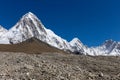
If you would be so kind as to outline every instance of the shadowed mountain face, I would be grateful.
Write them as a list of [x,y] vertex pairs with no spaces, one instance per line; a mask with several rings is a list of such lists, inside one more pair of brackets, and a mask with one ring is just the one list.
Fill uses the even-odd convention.
[[49,52],[56,52],[61,53],[65,53],[65,52],[56,48],[49,45],[48,44],[41,41],[35,38],[31,38],[21,43],[15,44],[1,44],[0,47],[0,51],[7,52],[20,52],[33,53]]

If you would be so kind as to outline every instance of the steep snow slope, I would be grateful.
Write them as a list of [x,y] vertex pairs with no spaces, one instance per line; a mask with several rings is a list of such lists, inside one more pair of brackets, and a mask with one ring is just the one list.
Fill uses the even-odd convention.
[[53,32],[49,29],[46,29],[39,19],[32,13],[30,12],[26,14],[25,14],[15,26],[11,28],[5,36],[6,37],[8,38],[5,40],[9,40],[10,43],[15,44],[26,40],[32,37],[34,37],[47,43],[57,48],[66,50],[70,50],[71,48],[71,47],[67,41],[58,36]]
[[74,38],[71,42],[70,40],[70,45],[71,45],[73,50],[75,50],[73,52],[77,53],[76,52],[80,54],[89,55],[96,55],[96,54],[93,48],[90,48],[84,45],[78,38]]
[[100,46],[91,48],[95,54],[93,55],[120,55],[120,42],[118,42],[111,40],[107,40]]
[[71,42],[70,40],[70,45],[71,45],[73,50],[75,51],[73,52],[79,52],[81,54],[86,54],[86,49],[88,48],[84,45],[83,44],[78,38],[74,38]]
[[78,52],[86,55],[91,55],[95,56],[100,55],[120,55],[120,42],[118,42],[111,40],[107,40],[100,46],[94,47],[90,47],[90,48],[84,45],[78,38],[74,38],[70,43],[71,44],[73,49],[74,49],[74,52]]
[[8,31],[8,30],[4,28],[0,25],[0,44],[8,44],[8,39],[7,41],[6,37],[7,36],[3,37]]

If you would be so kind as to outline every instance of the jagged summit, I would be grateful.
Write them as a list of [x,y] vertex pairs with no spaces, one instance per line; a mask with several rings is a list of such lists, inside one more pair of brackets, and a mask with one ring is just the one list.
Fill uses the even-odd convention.
[[25,16],[29,15],[33,15],[32,16],[34,15],[35,17],[35,14],[31,12],[26,13],[24,16],[27,15]]
[[45,30],[45,28],[41,21],[38,19],[36,15],[31,12],[29,12],[24,15],[23,16],[18,23],[19,25],[21,21],[21,25],[22,24],[24,25],[21,27],[25,27],[27,25],[30,27],[36,27],[37,30],[39,27],[41,31],[38,32],[42,32],[46,33]]
[[29,12],[27,13],[21,17],[24,18],[28,18],[26,17],[30,18],[33,17],[37,18],[38,17],[34,14],[35,13]]
[[111,42],[109,43],[116,42],[112,39],[107,39],[109,40],[105,40],[104,44],[105,43]]
[[70,41],[71,46],[72,45],[77,44],[82,44],[82,43],[78,38],[74,38],[74,39]]
[[107,40],[102,44],[105,45],[110,45],[114,43],[115,43],[117,42],[111,39]]
[[86,48],[86,47],[78,38],[74,38],[71,42],[70,40],[70,45],[71,45],[73,50],[75,51],[73,52],[77,52],[78,55],[78,53],[81,54],[86,54],[85,50]]
[[69,42],[73,42],[80,41],[77,37],[75,38],[74,38]]
[[70,40],[70,45],[71,45],[75,48],[77,49],[75,50],[74,48],[75,52],[76,50],[78,51],[82,49],[84,45],[83,44],[78,38],[74,38],[71,42]]
[[17,22],[17,24],[10,29],[4,36],[6,41],[9,41],[6,43],[10,43],[14,44],[22,42],[30,38],[34,37],[38,39],[51,45],[52,46],[53,46],[60,49],[66,50],[70,50],[71,47],[70,46],[68,42],[55,34],[54,32],[49,29],[46,29],[44,25],[42,23],[37,17],[37,16],[30,12],[26,14]]
[[22,42],[27,40],[33,37],[38,39],[50,45],[59,49],[61,49],[65,51],[77,52],[87,55],[87,54],[90,55],[120,55],[120,42],[118,42],[111,40],[106,40],[101,46],[93,47],[90,48],[86,46],[77,38],[75,38],[69,42],[66,40],[55,34],[52,30],[45,28],[45,27],[42,23],[37,17],[36,15],[31,12],[29,12],[22,16],[22,18],[10,29],[8,30],[4,29],[1,25],[0,28],[0,44],[14,44]]

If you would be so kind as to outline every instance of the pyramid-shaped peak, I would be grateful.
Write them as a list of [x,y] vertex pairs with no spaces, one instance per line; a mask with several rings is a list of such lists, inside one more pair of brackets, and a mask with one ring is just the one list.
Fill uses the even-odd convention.
[[[33,34],[37,35],[37,32],[39,33],[45,33],[46,34],[46,31],[44,26],[41,21],[39,20],[39,18],[38,19],[36,15],[34,15],[32,12],[28,12],[28,13],[26,13],[25,15],[22,16],[22,18],[19,20],[19,22],[17,22],[17,24],[11,28],[10,30],[14,32],[16,31],[17,28],[17,32],[19,30],[19,31],[23,31],[24,34],[24,31],[29,31],[29,33],[31,33],[32,36]],[[12,29],[12,30],[11,29]],[[37,31],[36,31],[37,30]]]
[[115,42],[117,42],[111,39],[108,40],[107,40],[103,43],[106,44],[111,44]]
[[74,38],[73,41],[80,41],[78,38]]
[[[106,46],[106,47],[115,46],[118,42],[111,39],[107,40],[103,43],[102,46]],[[112,47],[111,48],[112,48]]]
[[36,15],[34,13],[30,12],[29,12],[25,14],[26,16],[30,15],[34,16],[32,15]]
[[77,38],[75,38],[71,40],[70,43],[72,45],[78,44],[82,45],[82,42]]
[[34,18],[38,19],[36,15],[34,13],[30,12],[26,13],[25,15],[23,15],[22,19],[27,18]]
[[34,13],[30,12],[29,12],[24,15],[28,16],[36,16]]
[[71,42],[70,40],[70,43],[74,43],[78,42],[82,43],[81,42],[78,38],[73,38]]
[[28,14],[35,15],[31,12],[26,13]]
[[110,39],[108,40],[104,41],[106,42],[113,42],[115,40]]

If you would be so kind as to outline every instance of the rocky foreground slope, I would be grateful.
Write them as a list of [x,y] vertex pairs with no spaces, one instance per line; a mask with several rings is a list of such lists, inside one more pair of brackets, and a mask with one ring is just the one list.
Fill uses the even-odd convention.
[[35,54],[21,53],[0,52],[0,80],[120,80],[120,57],[104,57],[100,56],[98,57],[84,56],[80,56],[71,54],[53,53],[51,52]]

